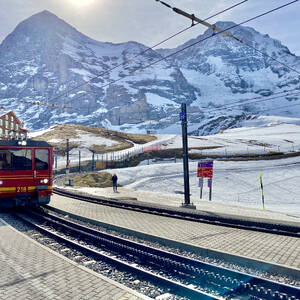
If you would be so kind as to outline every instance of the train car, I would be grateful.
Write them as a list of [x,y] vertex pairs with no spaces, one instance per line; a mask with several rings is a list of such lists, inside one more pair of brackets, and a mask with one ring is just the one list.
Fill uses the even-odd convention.
[[35,206],[49,204],[52,192],[52,187],[53,147],[46,142],[42,141],[24,140],[0,140],[0,207],[10,208],[24,206]]

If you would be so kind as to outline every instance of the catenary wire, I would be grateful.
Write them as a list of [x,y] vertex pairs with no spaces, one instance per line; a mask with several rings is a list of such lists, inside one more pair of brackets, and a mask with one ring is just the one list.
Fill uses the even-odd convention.
[[[229,108],[236,107],[243,105],[248,105],[256,103],[262,103],[268,101],[275,100],[273,99],[285,98],[285,97],[298,95],[300,94],[300,90],[298,93],[282,95],[266,99],[262,99],[250,102],[241,103],[230,106]],[[271,111],[274,110],[287,108],[300,105],[300,103],[297,103],[292,105],[288,105],[277,107],[273,107],[263,110],[258,109],[256,112],[256,113],[260,112],[259,113],[267,111]],[[204,113],[208,114],[222,109],[226,107],[228,105],[223,105],[219,107],[214,109],[200,109],[200,112],[206,114]]]
[[[127,65],[130,62],[136,58],[144,54],[148,51],[153,49],[169,40],[186,31],[192,27],[196,25],[198,25],[198,23],[187,27],[158,43],[131,57],[124,62],[123,62],[108,70],[99,74],[88,81],[84,83],[66,91],[65,92],[50,99],[47,101],[52,101],[57,99],[63,96],[67,95],[71,92],[79,88],[88,84],[97,78],[105,75],[117,68],[121,66]],[[47,106],[53,108],[69,109],[73,109],[73,107],[69,107],[65,105],[60,105],[45,103],[38,101],[34,101],[28,100],[29,101],[22,100],[27,104],[29,104],[43,106]],[[244,0],[227,8],[205,19],[206,20],[208,20],[214,17],[232,9],[248,1],[249,0]],[[66,101],[71,100],[77,100],[84,97],[87,93],[85,93],[78,97],[71,99],[66,99]],[[24,89],[18,93],[17,98],[23,93],[25,89]],[[66,81],[65,85],[69,83],[67,82]]]
[[[258,49],[246,42],[238,38],[227,32],[227,31],[236,27],[244,24],[257,18],[258,17],[254,17],[253,19],[242,22],[231,28],[226,29],[224,30],[216,28],[216,26],[215,25],[211,25],[203,20],[199,19],[199,21],[195,20],[197,22],[203,22],[205,26],[209,27],[209,28],[217,30],[217,33],[214,34],[224,34],[249,47],[265,56],[266,56],[280,64],[293,71],[299,74],[300,74],[300,71],[297,70],[280,61],[268,54]],[[194,16],[194,14],[191,15],[177,8],[171,6],[163,1],[158,0],[154,0],[164,5],[171,9],[175,12],[180,14],[186,17],[192,18],[192,19],[194,23],[194,19],[198,19]],[[270,11],[271,12],[285,7],[299,1],[300,0],[294,0]],[[264,15],[267,13],[264,13],[258,16],[259,17]]]
[[[241,99],[236,101],[221,105],[215,108],[211,109],[201,109],[202,114],[203,113],[209,113],[221,110],[225,108],[229,108],[236,107],[243,105],[247,105],[255,103],[260,103],[273,100],[276,99],[283,98],[291,96],[299,95],[300,91],[298,92],[290,93],[293,91],[299,90],[299,86],[298,88],[277,92],[271,95],[272,96],[256,97],[245,99]],[[280,95],[280,94],[284,94],[285,95]],[[279,96],[274,96],[277,95]]]
[[[49,101],[52,101],[57,99],[63,96],[67,95],[71,92],[77,89],[90,83],[94,80],[105,75],[110,73],[112,71],[121,66],[127,65],[127,64],[135,59],[140,56],[144,54],[148,51],[152,50],[173,38],[193,27],[193,25],[192,25],[191,25],[172,35],[158,43],[148,48],[129,58],[123,62],[101,73],[87,81],[82,84],[81,84],[50,99]],[[204,20],[208,20],[214,17],[232,9],[248,1],[249,0],[244,0],[221,11],[216,13],[213,15]],[[85,95],[83,95],[79,97],[80,98],[84,96]],[[194,24],[194,25],[198,25],[199,24]],[[75,98],[74,100],[79,99]]]
[[[175,55],[202,42],[211,38],[219,34],[221,34],[221,32],[217,32],[212,35],[199,40],[180,49],[153,62],[140,68],[130,72],[126,75],[121,78],[116,79],[108,83],[101,86],[101,88],[107,87],[108,86],[136,73],[141,71],[154,65],[155,64]],[[266,15],[283,8],[296,2],[300,0],[295,0],[288,3],[275,8],[267,11],[254,17],[248,19],[240,23],[231,26],[224,30],[222,31],[227,31],[254,20]]]
[[300,104],[300,103],[296,103],[294,104],[288,105],[277,107],[273,107],[263,110],[258,111],[260,112],[273,111],[273,110],[282,109],[288,108],[296,106],[299,106]]
[[[136,58],[148,51],[160,45],[174,37],[184,32],[194,26],[195,26],[201,23],[192,24],[192,25],[178,32],[164,40],[153,46],[152,46],[125,61],[125,65]],[[86,82],[56,97],[60,97],[62,95],[68,94],[69,92],[87,84],[97,78],[106,74],[110,72],[116,68],[124,64],[124,62],[100,74]],[[240,40],[244,44],[258,52],[281,64],[287,68],[300,74],[299,71],[279,61],[271,56],[252,46]],[[240,5],[248,1],[249,0],[245,0],[238,3],[213,15],[203,20],[205,21],[208,20],[216,16]],[[217,33],[220,34],[228,30],[246,23],[256,18],[248,20],[230,28]],[[295,0],[293,1],[273,10],[269,11],[271,12],[284,7],[300,0]],[[158,0],[154,0],[161,3],[169,8],[173,8],[165,2]],[[120,80],[115,80],[110,82],[100,88],[103,88]],[[132,75],[130,72],[129,74],[119,79],[121,80],[125,77]],[[79,97],[71,100],[76,100],[85,96],[83,95]],[[262,16],[266,14],[266,13],[259,15]],[[54,98],[50,100],[54,100],[58,98]],[[137,70],[133,72],[139,72]],[[175,52],[174,55],[178,53]],[[168,58],[168,56],[164,58]],[[156,61],[158,62],[162,60]]]
[[[247,23],[253,20],[280,9],[299,1],[300,0],[295,0],[275,8],[259,15],[235,25],[232,26],[222,31],[220,31],[207,38],[205,38],[185,47],[171,54],[166,56],[159,60],[146,66],[132,72],[131,72],[123,77],[110,82],[100,87],[103,88],[113,83],[117,82],[135,73],[145,69],[163,60],[172,56],[205,40],[216,35],[242,25],[243,24]],[[269,55],[242,41],[243,43],[244,44],[251,48],[268,57],[289,69],[295,72],[300,74],[300,73],[297,69],[292,68],[286,64],[281,62]],[[167,6],[167,7],[171,7],[170,5],[166,5],[165,1],[163,4]],[[193,27],[198,24],[200,23],[195,23],[197,24],[192,24]],[[184,30],[184,31],[190,28],[191,28],[191,26],[185,29]],[[154,0],[158,2],[163,2],[159,0],[158,0]],[[204,19],[207,20],[212,17]],[[242,2],[237,5],[244,3]],[[230,9],[229,7],[227,10]],[[233,6],[234,7],[238,5]]]
[[[299,95],[300,93],[300,91],[297,92],[283,95],[275,96],[266,96],[268,97],[266,100],[266,97],[255,97],[251,99],[241,100],[243,101],[237,101],[229,103],[222,105],[221,106],[207,111],[212,112],[220,110],[224,108],[229,108],[244,105],[261,102],[264,102],[280,98],[284,98],[285,97]],[[290,91],[286,91],[284,92],[278,92],[281,93],[287,93]],[[256,101],[251,101],[254,100]],[[294,90],[296,90],[295,88]],[[205,112],[204,110],[203,112]],[[250,101],[252,102],[249,102]]]
[[[123,77],[110,82],[100,87],[103,88],[111,84],[119,81],[135,73],[145,69],[157,63],[181,52],[195,45],[221,33],[223,32],[218,32],[213,34],[213,35],[200,40],[189,45],[154,62],[138,69],[131,72]],[[268,14],[299,1],[300,0],[295,0],[285,4],[273,9],[254,17],[242,22],[238,24],[236,24],[222,31],[226,31],[234,28],[241,25]],[[51,99],[52,100],[54,100],[86,84],[87,84],[96,78],[105,74],[101,73],[87,82],[70,90],[66,91],[66,92]],[[132,58],[129,59],[127,63],[132,60],[136,57],[143,54],[144,53],[153,48],[148,48]],[[75,100],[85,96],[89,93],[86,93],[81,96],[76,98],[71,99]],[[158,45],[171,38],[171,37],[159,43],[152,47],[156,47]],[[192,27],[190,25],[189,27],[184,30],[186,30]],[[107,71],[105,72],[109,72],[115,68],[112,69]],[[293,70],[297,72],[299,71],[295,70]],[[244,2],[244,1],[240,3],[240,4]],[[172,37],[176,35],[176,34],[172,36]],[[277,61],[280,63],[282,62]],[[237,5],[233,6],[234,7]]]
[[[115,69],[121,66],[127,65],[130,62],[136,58],[144,54],[148,51],[153,49],[169,40],[186,31],[194,26],[198,25],[200,23],[196,23],[198,24],[195,24],[185,28],[160,42],[144,50],[136,55],[117,65],[116,66],[101,73],[84,83],[73,88],[61,94],[54,97],[54,98],[50,99],[50,101],[52,101],[70,93],[71,92],[91,82],[95,79],[101,76],[103,76],[109,73]],[[249,0],[244,0],[221,11],[216,13],[215,14],[211,16],[206,18],[205,20],[208,20],[214,17],[232,9],[248,1]],[[89,94],[88,92],[85,93],[77,97],[70,99],[66,99],[69,100],[77,100],[82,98]],[[125,76],[114,81],[112,81],[107,84],[103,86],[100,87],[103,88],[124,78],[125,77],[130,76],[128,75]]]

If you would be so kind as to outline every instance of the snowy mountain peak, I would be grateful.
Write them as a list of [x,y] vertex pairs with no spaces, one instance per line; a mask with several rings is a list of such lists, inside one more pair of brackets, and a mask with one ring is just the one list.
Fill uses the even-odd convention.
[[53,13],[48,10],[44,10],[40,12],[36,14],[35,14],[28,19],[33,18],[34,18],[38,16],[53,18],[58,19],[58,17]]
[[15,31],[27,31],[28,33],[37,32],[35,31],[42,32],[56,31],[54,30],[60,31],[73,29],[74,31],[74,28],[63,20],[58,17],[54,14],[47,10],[38,13],[28,18],[22,22],[16,27]]
[[[96,41],[82,34],[73,27],[49,11],[43,11],[23,21],[16,28],[0,45],[0,105],[13,110],[26,122],[26,126],[35,130],[48,128],[52,125],[63,123],[73,123],[133,131],[145,132],[149,128],[161,132],[171,133],[180,131],[179,111],[181,102],[188,103],[189,123],[189,131],[195,134],[208,134],[215,133],[223,129],[239,126],[243,121],[261,115],[263,111],[283,117],[300,118],[300,110],[283,108],[300,100],[298,94],[284,96],[273,101],[265,102],[247,103],[247,99],[269,96],[298,87],[300,76],[285,66],[273,60],[269,56],[300,70],[300,58],[292,54],[280,42],[258,32],[250,27],[239,26],[228,30],[237,37],[248,43],[250,47],[209,29],[194,39],[188,41],[175,49],[146,50],[147,47],[134,41],[118,44]],[[234,22],[217,22],[216,26],[224,30],[234,26]],[[72,110],[52,109],[53,104],[71,106]],[[227,107],[231,102],[242,102],[235,108]],[[48,105],[42,106],[33,106],[37,101]],[[178,53],[165,59],[161,58],[174,52]],[[275,107],[284,107],[276,111]]]
[[43,11],[32,16],[18,24],[14,31],[5,38],[0,47],[0,53],[1,55],[5,55],[5,51],[1,54],[1,50],[6,49],[11,49],[14,47],[21,47],[23,44],[25,52],[29,48],[35,48],[38,46],[43,46],[42,44],[54,38],[59,35],[60,36],[75,35],[79,34],[77,30],[54,14],[46,10]]

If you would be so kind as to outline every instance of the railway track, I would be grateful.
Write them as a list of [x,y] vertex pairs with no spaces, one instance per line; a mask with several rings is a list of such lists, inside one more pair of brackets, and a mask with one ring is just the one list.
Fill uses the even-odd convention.
[[26,211],[26,214],[18,214],[22,219],[47,236],[66,246],[92,258],[95,262],[100,261],[105,261],[114,267],[132,274],[137,278],[142,278],[161,290],[171,293],[176,297],[185,297],[189,299],[280,299],[295,300],[300,298],[300,288],[268,280],[226,268],[213,265],[136,242],[97,230],[45,211],[38,212]]
[[294,225],[284,222],[276,221],[272,222],[260,219],[256,220],[244,218],[244,219],[229,215],[216,215],[208,214],[204,212],[186,209],[175,208],[164,206],[149,205],[149,203],[143,203],[135,201],[121,201],[116,199],[86,195],[76,191],[76,193],[55,187],[53,191],[55,194],[68,197],[79,200],[104,205],[153,214],[186,220],[211,224],[221,226],[268,233],[296,237],[300,237],[300,225],[295,223]]

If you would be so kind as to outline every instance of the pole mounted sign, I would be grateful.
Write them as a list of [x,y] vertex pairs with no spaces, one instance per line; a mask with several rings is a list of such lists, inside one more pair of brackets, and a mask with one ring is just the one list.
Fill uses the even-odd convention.
[[197,175],[198,178],[212,178],[213,176],[213,161],[205,161],[203,162],[198,162]]
[[210,202],[212,198],[212,187],[213,169],[213,161],[201,161],[203,162],[198,162],[197,175],[197,176],[199,179],[200,195],[200,199],[202,199],[203,188],[204,178],[208,178],[209,196],[209,198]]
[[185,112],[180,112],[180,120],[182,121],[186,121],[187,120],[186,117],[186,112],[184,111]]

